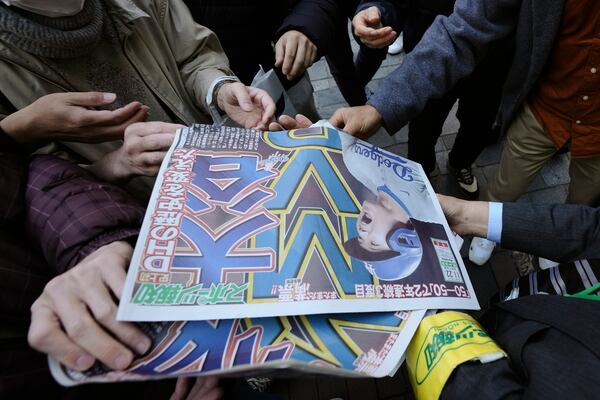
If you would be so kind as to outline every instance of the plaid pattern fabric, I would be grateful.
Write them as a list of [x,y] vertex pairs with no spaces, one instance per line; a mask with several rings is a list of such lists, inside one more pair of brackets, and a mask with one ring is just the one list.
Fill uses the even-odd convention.
[[145,210],[127,192],[115,186],[100,182],[78,166],[52,156],[34,156],[30,162],[25,201],[26,205],[26,224],[27,234],[32,243],[37,243],[48,264],[53,268],[55,273],[61,273],[77,264],[83,258],[102,246],[118,240],[127,240],[137,236]]
[[61,391],[49,375],[46,357],[30,349],[25,341],[30,315],[29,308],[42,291],[46,283],[56,275],[74,266],[84,257],[99,247],[117,240],[131,240],[137,236],[144,211],[126,192],[111,185],[100,183],[85,171],[72,163],[50,156],[36,156],[30,159],[7,137],[0,132],[0,202],[0,314],[2,318],[0,325],[0,398],[29,398],[29,394],[42,394],[49,398],[57,398]]

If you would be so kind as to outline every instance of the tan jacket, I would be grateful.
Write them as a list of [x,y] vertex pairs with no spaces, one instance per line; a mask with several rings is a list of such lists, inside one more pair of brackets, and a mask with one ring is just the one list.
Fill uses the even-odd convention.
[[[233,75],[229,68],[227,59],[215,34],[207,28],[199,25],[194,22],[186,6],[179,0],[103,0],[109,11],[115,18],[117,27],[124,37],[122,44],[124,52],[148,87],[177,117],[187,124],[210,121],[208,107],[205,103],[206,94],[213,80],[224,75]],[[77,87],[72,86],[47,66],[42,60],[0,40],[0,119],[11,113],[28,105],[43,95],[57,92],[78,91]]]

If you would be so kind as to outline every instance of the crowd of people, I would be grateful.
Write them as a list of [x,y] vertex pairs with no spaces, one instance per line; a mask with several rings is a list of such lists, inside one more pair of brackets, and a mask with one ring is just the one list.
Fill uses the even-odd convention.
[[[470,363],[459,366],[441,394],[445,398],[594,397],[600,387],[600,349],[595,338],[600,326],[600,302],[561,296],[598,283],[600,267],[600,177],[600,3],[594,0],[350,0],[211,1],[195,0],[0,0],[0,184],[6,191],[0,198],[0,308],[4,321],[0,327],[0,393],[3,398],[80,398],[129,397],[191,399],[242,398],[271,398],[233,382],[219,383],[213,378],[64,389],[53,382],[44,357],[49,354],[73,369],[86,370],[97,360],[116,370],[123,370],[151,344],[134,324],[116,321],[116,302],[123,288],[127,268],[154,178],[179,126],[212,122],[215,116],[225,116],[242,127],[268,130],[308,127],[320,115],[277,116],[277,105],[265,91],[249,85],[260,68],[273,69],[285,90],[295,87],[315,61],[324,57],[349,107],[336,110],[329,123],[366,141],[381,128],[392,134],[409,124],[408,158],[421,163],[427,175],[435,172],[435,146],[447,115],[457,101],[460,127],[447,164],[467,200],[438,197],[451,226],[458,234],[472,236],[468,259],[485,266],[496,245],[540,257],[541,273],[530,270],[501,296],[488,330],[511,357],[487,364]],[[568,204],[547,205],[516,202],[547,161],[563,148],[570,152]],[[497,133],[505,137],[499,169],[482,194],[471,167],[490,138]],[[401,33],[404,40],[405,59],[372,94],[367,86]],[[351,40],[359,44],[358,54],[352,53]]]

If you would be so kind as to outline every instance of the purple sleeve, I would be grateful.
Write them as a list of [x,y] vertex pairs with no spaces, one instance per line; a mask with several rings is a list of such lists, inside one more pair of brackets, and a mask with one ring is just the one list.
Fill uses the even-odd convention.
[[31,159],[26,193],[27,233],[32,242],[39,245],[42,253],[50,266],[56,269],[56,273],[61,273],[75,265],[82,259],[100,247],[118,240],[134,240],[139,232],[139,228],[145,211],[127,192],[113,185],[100,182],[83,169],[72,163],[52,156],[36,156]]

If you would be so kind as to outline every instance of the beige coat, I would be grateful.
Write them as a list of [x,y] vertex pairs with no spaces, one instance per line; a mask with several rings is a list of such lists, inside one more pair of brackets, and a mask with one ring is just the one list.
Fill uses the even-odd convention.
[[[195,122],[209,122],[210,118],[205,100],[208,89],[213,80],[224,75],[233,75],[229,68],[227,59],[215,34],[207,28],[199,25],[194,22],[186,6],[179,0],[103,0],[111,14],[115,17],[117,29],[124,34],[122,44],[125,54],[150,90],[182,121],[188,124]],[[42,60],[0,40],[0,119],[13,112],[30,104],[41,96],[52,93],[80,91],[49,68]],[[115,148],[117,144],[113,142],[105,145],[67,145],[74,151],[90,161],[94,161],[111,148]]]

